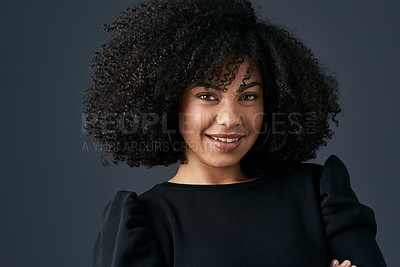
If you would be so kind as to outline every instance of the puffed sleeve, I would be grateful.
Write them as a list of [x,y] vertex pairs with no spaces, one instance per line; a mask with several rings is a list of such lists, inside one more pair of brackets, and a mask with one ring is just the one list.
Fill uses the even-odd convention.
[[372,266],[377,267],[382,266],[386,266],[384,259],[375,239],[377,227],[373,210],[367,206],[359,202],[350,185],[349,174],[345,165],[337,156],[331,155],[325,162],[320,179],[320,190],[322,199],[321,203],[323,219],[327,241],[328,262],[335,258],[341,262],[346,259],[350,260],[353,264],[362,267]]
[[108,203],[104,209],[102,225],[94,245],[93,256],[93,267],[116,267],[139,266],[137,267],[165,266],[158,245],[149,228],[148,222],[145,215],[145,210],[138,197],[135,192],[119,191],[111,202]]

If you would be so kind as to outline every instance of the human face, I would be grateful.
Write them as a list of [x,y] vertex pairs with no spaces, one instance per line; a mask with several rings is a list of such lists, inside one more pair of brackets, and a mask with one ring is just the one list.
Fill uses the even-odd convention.
[[[256,140],[260,131],[263,118],[264,106],[261,73],[257,67],[250,74],[250,79],[245,80],[244,91],[238,92],[238,90],[249,66],[249,60],[246,56],[244,61],[240,66],[239,70],[231,84],[226,86],[227,91],[218,90],[212,84],[208,90],[203,83],[192,85],[182,93],[180,105],[180,114],[179,127],[184,140],[187,144],[185,154],[189,164],[196,162],[214,167],[230,167],[238,165],[243,156],[248,152]],[[225,138],[223,139],[215,140],[217,138]]]

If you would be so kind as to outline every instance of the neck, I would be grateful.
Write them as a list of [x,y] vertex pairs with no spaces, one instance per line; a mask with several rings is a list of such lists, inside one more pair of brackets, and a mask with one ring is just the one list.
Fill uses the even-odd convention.
[[250,179],[241,171],[240,162],[232,166],[226,167],[218,167],[210,166],[202,162],[188,160],[188,162],[184,164],[180,164],[177,172],[175,176],[169,181],[171,182],[185,184],[228,184],[246,181]]

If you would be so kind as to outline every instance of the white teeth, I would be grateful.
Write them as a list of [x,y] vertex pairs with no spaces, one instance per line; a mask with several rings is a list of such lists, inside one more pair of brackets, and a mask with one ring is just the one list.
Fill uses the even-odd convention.
[[209,137],[214,138],[212,139],[216,140],[228,143],[232,142],[236,142],[239,138],[219,138],[211,136]]

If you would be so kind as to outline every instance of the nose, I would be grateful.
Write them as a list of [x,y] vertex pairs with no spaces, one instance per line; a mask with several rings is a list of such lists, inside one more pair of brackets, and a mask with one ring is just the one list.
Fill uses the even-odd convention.
[[220,125],[224,125],[229,128],[233,128],[238,126],[241,125],[242,119],[240,115],[240,112],[236,109],[234,105],[227,105],[221,110],[219,110],[216,118],[216,122]]

